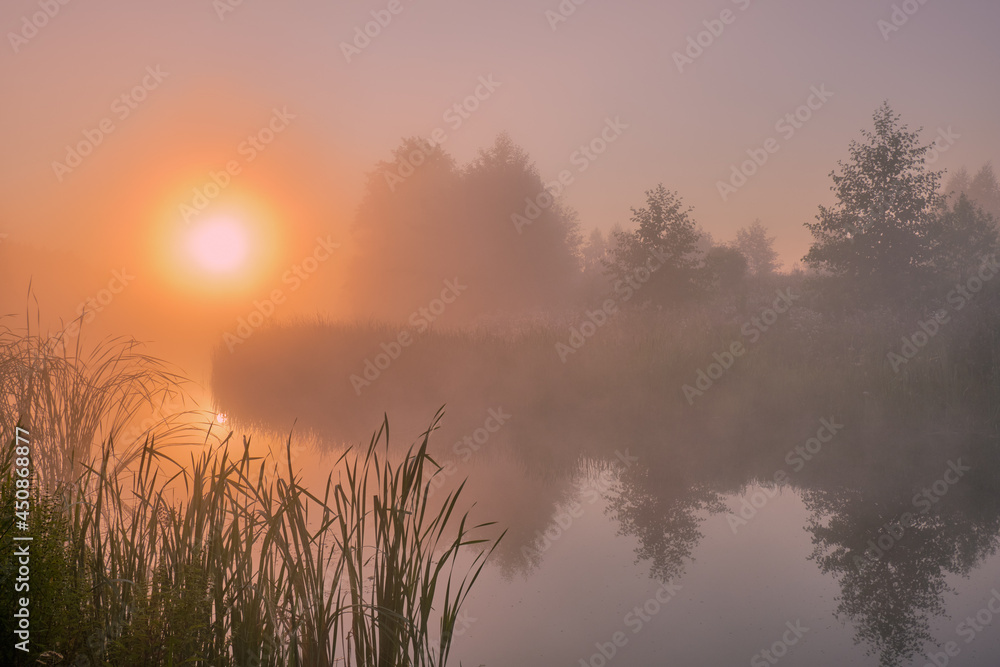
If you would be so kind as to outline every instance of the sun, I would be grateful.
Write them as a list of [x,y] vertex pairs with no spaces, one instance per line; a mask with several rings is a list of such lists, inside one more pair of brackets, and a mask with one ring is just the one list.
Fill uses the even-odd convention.
[[228,217],[209,219],[193,227],[187,238],[187,247],[190,257],[199,268],[212,274],[225,275],[236,273],[245,267],[250,252],[250,240],[246,225],[237,219]]

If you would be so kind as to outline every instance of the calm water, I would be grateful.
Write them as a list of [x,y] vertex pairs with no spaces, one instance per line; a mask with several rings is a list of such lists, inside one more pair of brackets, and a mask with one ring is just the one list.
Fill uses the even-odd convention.
[[507,534],[468,600],[454,645],[454,663],[475,667],[537,666],[768,665],[1000,665],[1000,444],[995,406],[962,397],[915,396],[906,388],[870,383],[862,368],[847,387],[828,382],[822,374],[786,390],[781,367],[733,381],[696,406],[686,404],[664,371],[595,356],[583,367],[568,370],[555,362],[485,363],[490,354],[428,349],[359,398],[344,380],[361,362],[328,351],[326,334],[294,331],[291,339],[263,340],[260,351],[239,359],[224,359],[213,379],[214,401],[240,425],[251,425],[285,439],[294,421],[297,441],[307,435],[313,445],[292,452],[307,479],[324,480],[344,443],[366,443],[387,411],[394,453],[400,454],[425,429],[438,406],[449,401],[445,419],[431,437],[430,454],[441,464],[439,498],[467,479],[463,498],[476,521],[495,521]]
[[[890,575],[859,600],[864,610],[898,612],[880,619],[853,618],[837,611],[843,593],[838,575],[824,574],[813,559],[813,534],[807,529],[811,514],[800,492],[786,490],[769,501],[748,524],[734,534],[724,515],[698,513],[702,536],[681,573],[666,588],[650,573],[651,561],[635,559],[642,542],[634,536],[621,536],[619,523],[609,516],[607,500],[595,502],[546,550],[542,563],[528,575],[507,578],[496,568],[487,573],[468,601],[467,629],[456,642],[456,657],[466,665],[622,665],[640,667],[655,665],[867,665],[894,664],[869,654],[876,642],[858,639],[859,624],[875,622],[884,631],[883,642],[915,632],[922,602],[929,602],[926,582]],[[927,631],[940,646],[955,641],[951,665],[1000,665],[1000,618],[974,635],[964,620],[970,615],[992,623],[992,612],[982,612],[1000,586],[1000,558],[990,553],[964,576],[942,569],[942,583],[953,590],[940,596],[941,614],[928,615]],[[939,650],[930,647],[898,665],[930,665],[930,655]],[[724,506],[737,512],[745,495],[724,496]],[[916,542],[893,547],[901,552],[926,547]],[[899,563],[905,566],[936,568],[936,563]],[[611,648],[617,631],[620,647]],[[761,653],[771,649],[771,661]],[[604,653],[614,656],[605,664]]]
[[[996,552],[1000,527],[997,441],[970,427],[961,433],[906,424],[862,426],[818,414],[738,440],[690,439],[697,429],[652,440],[641,436],[633,447],[598,447],[586,442],[534,441],[526,447],[506,424],[488,433],[486,413],[436,434],[434,456],[442,465],[440,498],[464,479],[474,518],[494,521],[510,531],[465,605],[453,651],[454,664],[501,666],[798,665],[1000,665],[1000,612],[1000,562]],[[329,432],[292,452],[307,478],[325,479],[332,458],[315,449],[339,449]],[[395,428],[397,446],[420,432]]]

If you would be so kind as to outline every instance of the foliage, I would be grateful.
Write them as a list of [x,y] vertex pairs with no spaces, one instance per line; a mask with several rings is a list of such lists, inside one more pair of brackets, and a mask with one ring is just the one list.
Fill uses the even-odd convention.
[[[495,545],[473,558],[470,574],[456,586],[452,578],[460,554],[486,541],[470,539],[470,532],[488,525],[467,527],[467,515],[458,516],[459,491],[451,494],[438,506],[427,501],[432,477],[440,470],[426,453],[427,441],[441,416],[439,412],[420,445],[397,463],[390,458],[386,420],[364,454],[345,452],[341,459],[349,472],[339,484],[331,471],[321,496],[304,487],[291,466],[291,438],[286,445],[286,474],[270,469],[269,460],[250,456],[250,440],[243,439],[242,455],[230,455],[231,436],[216,440],[207,429],[200,454],[181,466],[153,436],[146,439],[132,456],[118,456],[113,438],[79,462],[79,475],[47,495],[32,494],[31,529],[40,558],[32,557],[32,658],[65,659],[67,664],[146,665],[332,665],[344,656],[358,665],[446,665],[456,614]],[[13,549],[10,526],[13,513],[11,440],[0,461],[3,592],[7,596]],[[91,367],[76,358],[61,366],[46,359],[34,366],[40,374],[30,381],[42,393],[56,393],[73,384],[55,376],[64,373],[85,383],[105,366]],[[384,594],[364,602],[368,574],[386,584]],[[147,359],[117,358],[125,373],[147,366]],[[74,394],[57,399],[72,410],[85,396]],[[6,350],[46,349],[17,344],[7,331]],[[358,651],[360,633],[376,639],[366,652]],[[43,450],[38,436],[30,432],[34,462]],[[371,557],[368,539],[374,533],[379,555]],[[431,646],[428,638],[433,629],[441,639]],[[6,368],[24,368],[23,360]],[[384,458],[375,453],[384,444]]]
[[729,246],[715,246],[706,253],[704,260],[705,281],[710,288],[729,294],[738,293],[744,284],[747,275],[748,263],[747,258],[739,249]]
[[574,212],[561,203],[553,186],[545,184],[527,153],[503,133],[467,165],[457,165],[444,150],[421,139],[408,139],[394,151],[392,161],[380,163],[370,176],[353,228],[356,251],[349,268],[349,293],[359,314],[404,320],[414,309],[438,296],[443,280],[456,278],[473,288],[449,308],[449,319],[470,318],[486,313],[543,310],[561,305],[578,284],[580,269],[579,247],[581,243]]
[[777,252],[772,248],[776,237],[768,237],[767,230],[758,218],[752,224],[737,231],[735,246],[743,255],[746,259],[749,274],[757,278],[765,277],[774,273],[780,266]]
[[963,282],[974,274],[986,258],[1000,250],[1000,239],[995,219],[972,202],[968,196],[963,194],[951,205],[942,201],[938,214],[932,222],[931,235],[933,239],[933,265],[941,284],[949,288],[959,281]]
[[692,209],[685,206],[677,193],[668,190],[661,184],[646,193],[646,207],[632,210],[632,222],[638,225],[636,230],[621,231],[615,234],[615,244],[610,259],[605,262],[608,272],[614,279],[627,282],[635,277],[636,272],[651,266],[658,266],[643,291],[642,300],[651,299],[662,304],[681,302],[695,295],[698,291],[699,259],[697,248],[699,233],[690,213]]
[[942,173],[929,170],[924,162],[929,146],[919,144],[919,133],[900,123],[900,117],[886,102],[874,113],[874,130],[862,130],[863,141],[852,141],[849,147],[850,161],[839,163],[840,172],[831,172],[837,203],[832,207],[821,206],[815,223],[805,223],[815,240],[804,260],[809,266],[826,271],[834,277],[837,289],[853,298],[856,305],[867,306],[915,299],[926,294],[933,255],[933,218],[940,201],[939,186]]

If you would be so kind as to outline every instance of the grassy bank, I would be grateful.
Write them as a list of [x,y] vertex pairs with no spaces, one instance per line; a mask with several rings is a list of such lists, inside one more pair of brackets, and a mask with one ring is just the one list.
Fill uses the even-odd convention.
[[[438,470],[426,452],[439,415],[403,456],[390,456],[388,422],[384,422],[365,447],[345,453],[321,489],[306,489],[291,467],[289,440],[284,463],[251,456],[250,441],[238,443],[205,430],[202,450],[187,461],[173,458],[178,430],[166,423],[163,443],[154,435],[131,443],[114,441],[141,405],[154,401],[178,379],[125,343],[111,343],[82,358],[53,350],[47,341],[7,330],[0,334],[6,387],[18,389],[4,407],[4,443],[0,472],[0,604],[7,612],[16,608],[14,536],[32,536],[30,566],[30,652],[22,654],[6,643],[4,664],[119,665],[446,665],[459,609],[495,544],[473,538],[486,524],[472,526],[455,511],[460,491],[429,500],[430,479]],[[25,506],[16,504],[15,446],[29,447],[33,472],[26,527],[20,524]],[[13,637],[12,616],[5,612],[4,633]],[[19,426],[28,445],[12,437]]]

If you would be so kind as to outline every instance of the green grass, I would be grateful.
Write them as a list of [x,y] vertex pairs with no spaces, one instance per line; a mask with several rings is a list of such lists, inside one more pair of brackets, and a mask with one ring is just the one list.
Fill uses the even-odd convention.
[[[461,490],[430,502],[431,478],[440,470],[426,452],[441,413],[402,458],[390,456],[388,419],[363,449],[346,451],[335,464],[320,493],[307,489],[291,467],[291,438],[280,468],[270,458],[252,456],[249,439],[239,444],[204,429],[202,450],[183,465],[170,454],[182,427],[163,423],[164,441],[155,436],[119,445],[115,439],[138,413],[180,388],[180,379],[124,341],[106,343],[88,355],[54,349],[47,340],[0,329],[0,380],[15,399],[1,406],[5,445],[0,463],[0,606],[13,610],[13,427],[19,423],[30,432],[34,469],[30,531],[40,555],[31,562],[32,662],[44,653],[47,664],[134,665],[284,665],[445,666],[458,611],[497,542],[473,537],[490,524],[471,526],[457,510]],[[63,454],[54,466],[46,457]]]

